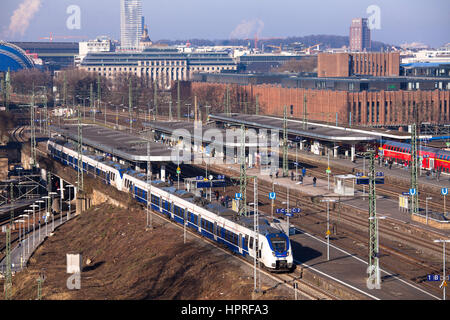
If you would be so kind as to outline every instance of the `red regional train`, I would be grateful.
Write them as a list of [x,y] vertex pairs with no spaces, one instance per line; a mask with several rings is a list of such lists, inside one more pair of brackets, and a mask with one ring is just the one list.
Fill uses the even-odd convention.
[[[422,157],[421,166],[423,169],[434,170],[447,173],[450,173],[450,152],[434,148],[420,146],[417,151],[419,157]],[[411,146],[410,144],[391,141],[385,141],[379,148],[379,155],[386,159],[399,163],[405,163],[409,166],[411,159]]]

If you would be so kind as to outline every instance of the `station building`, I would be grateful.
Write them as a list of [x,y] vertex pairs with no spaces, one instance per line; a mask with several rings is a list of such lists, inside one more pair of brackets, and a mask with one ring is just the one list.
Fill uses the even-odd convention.
[[148,48],[141,52],[117,52],[91,53],[87,54],[80,65],[80,69],[90,72],[99,74],[112,79],[121,73],[133,74],[139,77],[144,77],[155,82],[161,87],[170,87],[172,81],[184,80],[182,81],[190,80],[193,74],[197,72],[215,73],[219,73],[223,71],[235,71],[237,66],[233,59],[225,52],[197,53],[180,53],[177,49],[169,48]]

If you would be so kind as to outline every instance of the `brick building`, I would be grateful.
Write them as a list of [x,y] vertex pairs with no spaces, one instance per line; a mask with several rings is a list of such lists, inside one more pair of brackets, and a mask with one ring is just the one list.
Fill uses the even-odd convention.
[[349,41],[350,51],[363,51],[371,48],[371,35],[370,30],[368,26],[368,18],[353,18],[350,28]]
[[396,52],[392,52],[388,53],[318,53],[318,77],[348,77],[356,75],[370,75],[379,77],[384,76],[390,76],[397,77],[400,73],[400,55]]
[[[307,119],[334,123],[337,119],[339,125],[355,125],[379,127],[383,126],[400,127],[409,125],[413,121],[412,110],[416,105],[419,109],[419,121],[435,124],[450,124],[450,90],[396,90],[362,91],[354,92],[342,90],[330,90],[295,88],[285,88],[278,85],[228,85],[232,96],[233,94],[231,112],[244,112],[241,101],[246,101],[252,106],[248,106],[248,111],[255,110],[254,103],[258,95],[259,110],[260,114],[283,116],[284,106],[287,106],[288,116],[295,118],[303,118],[304,100],[306,98]],[[207,88],[214,89],[218,96],[216,101],[222,101],[228,84],[192,82],[190,90],[193,95],[204,93]],[[218,110],[222,111],[218,105]]]

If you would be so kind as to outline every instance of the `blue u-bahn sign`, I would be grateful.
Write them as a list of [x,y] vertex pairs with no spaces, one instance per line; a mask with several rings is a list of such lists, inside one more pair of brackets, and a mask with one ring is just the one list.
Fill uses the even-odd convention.
[[448,188],[442,188],[441,190],[441,194],[445,196],[448,195]]

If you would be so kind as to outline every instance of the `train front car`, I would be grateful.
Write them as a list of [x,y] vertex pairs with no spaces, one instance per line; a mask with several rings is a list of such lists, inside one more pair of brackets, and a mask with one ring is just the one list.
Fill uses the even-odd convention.
[[264,242],[267,242],[267,246],[264,244],[262,244],[262,257],[264,265],[269,269],[273,271],[291,271],[293,266],[293,258],[290,240],[286,234],[281,232],[271,233],[265,235]]

